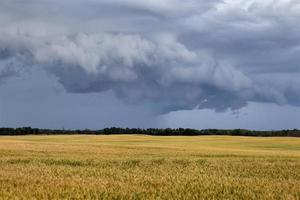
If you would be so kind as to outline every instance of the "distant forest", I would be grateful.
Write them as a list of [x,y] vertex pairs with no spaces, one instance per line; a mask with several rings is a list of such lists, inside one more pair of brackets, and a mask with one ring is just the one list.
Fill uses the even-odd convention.
[[61,130],[42,129],[27,127],[23,127],[21,128],[0,128],[0,135],[12,136],[17,135],[73,135],[77,134],[94,135],[102,135],[125,134],[140,134],[158,136],[190,136],[219,135],[242,136],[251,136],[274,137],[278,136],[291,137],[300,137],[300,130],[296,129],[290,130],[258,131],[242,129],[234,129],[230,130],[222,129],[206,129],[200,130],[185,128],[178,128],[174,129],[168,128],[164,129],[152,128],[147,129],[135,128],[121,128],[115,127],[107,128],[99,130]]

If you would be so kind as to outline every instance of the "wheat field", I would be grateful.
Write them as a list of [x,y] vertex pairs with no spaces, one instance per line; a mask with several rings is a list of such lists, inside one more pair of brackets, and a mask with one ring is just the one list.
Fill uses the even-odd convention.
[[63,136],[16,136],[0,137],[0,199],[7,199],[250,199],[280,199],[287,200],[300,199],[300,138],[269,138],[218,136],[204,136],[190,137],[181,136],[171,137],[132,135],[121,135],[107,136],[65,135]]

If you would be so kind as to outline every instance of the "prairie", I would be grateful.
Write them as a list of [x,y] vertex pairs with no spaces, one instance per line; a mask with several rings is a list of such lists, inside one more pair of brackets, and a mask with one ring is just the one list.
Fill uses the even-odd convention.
[[300,138],[276,137],[267,138],[263,137],[213,136],[166,136],[122,135],[101,136],[85,135],[60,135],[56,136],[0,136],[0,199],[7,199],[254,199],[300,199]]

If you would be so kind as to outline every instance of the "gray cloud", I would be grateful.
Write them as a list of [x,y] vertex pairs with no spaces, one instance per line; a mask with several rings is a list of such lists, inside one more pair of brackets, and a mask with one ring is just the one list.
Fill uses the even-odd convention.
[[[188,0],[183,2],[176,0],[145,1],[129,0],[124,1],[114,0],[108,1],[82,0],[70,1],[43,1],[29,0],[23,8],[18,1],[13,2],[5,0],[0,3],[0,26],[0,58],[3,63],[0,73],[0,81],[14,74],[12,72],[38,66],[55,75],[67,91],[74,93],[85,93],[113,91],[117,97],[129,103],[144,103],[155,108],[160,112],[199,108],[206,108],[223,111],[229,108],[234,110],[245,106],[250,101],[297,105],[300,103],[300,57],[300,28],[296,25],[300,18],[300,4],[291,0],[272,1],[244,0],[218,1],[200,1]],[[47,7],[48,12],[40,12]],[[14,64],[6,64],[12,60]]]

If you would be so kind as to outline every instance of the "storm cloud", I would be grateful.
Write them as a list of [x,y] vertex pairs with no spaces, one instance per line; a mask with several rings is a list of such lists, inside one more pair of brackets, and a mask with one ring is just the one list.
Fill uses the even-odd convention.
[[212,1],[190,0],[183,1],[175,0],[150,1],[146,0],[113,0],[107,1],[85,0],[63,1],[51,0],[27,0],[26,5],[21,1],[2,0],[0,6],[0,84],[10,77],[38,67],[57,77],[58,82],[70,93],[89,93],[111,91],[119,98],[128,103],[144,103],[157,109],[157,112],[166,113],[171,111],[209,108],[218,111],[241,109],[249,102],[270,102],[283,104],[300,106],[300,27],[297,25],[300,19],[300,3],[295,0],[236,0]]

